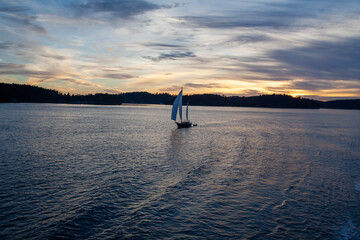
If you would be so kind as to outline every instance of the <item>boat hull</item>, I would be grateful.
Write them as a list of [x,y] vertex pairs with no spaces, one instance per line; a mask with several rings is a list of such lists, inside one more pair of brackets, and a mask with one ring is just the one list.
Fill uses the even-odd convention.
[[180,128],[188,128],[192,126],[192,123],[190,122],[176,122],[176,123],[179,129]]

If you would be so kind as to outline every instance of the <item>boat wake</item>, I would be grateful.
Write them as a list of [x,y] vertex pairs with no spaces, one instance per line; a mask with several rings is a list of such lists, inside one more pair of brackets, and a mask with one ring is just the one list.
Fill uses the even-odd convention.
[[353,222],[350,216],[347,222],[347,223],[341,226],[341,231],[337,233],[340,235],[338,239],[345,240],[356,239],[360,239],[360,235],[355,224]]
[[355,182],[355,188],[354,186],[355,190],[360,191],[360,181],[356,181],[358,182]]

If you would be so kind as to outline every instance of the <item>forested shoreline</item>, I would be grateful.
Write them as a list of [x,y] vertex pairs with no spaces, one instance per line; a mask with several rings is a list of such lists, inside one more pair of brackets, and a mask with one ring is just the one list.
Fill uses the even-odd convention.
[[[14,84],[0,83],[0,102],[3,103],[57,103],[80,104],[119,105],[123,103],[156,104],[164,104],[171,105],[175,97],[167,93],[153,94],[146,92],[134,92],[118,94],[112,94],[102,93],[83,95],[75,95],[65,94],[58,91],[30,85],[20,84]],[[321,108],[344,109],[360,109],[360,99],[324,101],[321,101],[299,97],[293,97],[289,95],[283,94],[262,95],[258,96],[248,97],[230,96],[230,97],[213,94],[197,94],[193,95],[184,95],[184,102],[190,101],[191,105],[206,106],[221,106],[244,107],[259,107],[282,108],[294,108],[317,109]]]

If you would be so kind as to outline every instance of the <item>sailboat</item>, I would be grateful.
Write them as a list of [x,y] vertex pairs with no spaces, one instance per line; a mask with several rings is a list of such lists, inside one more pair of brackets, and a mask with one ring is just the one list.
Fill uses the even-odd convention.
[[[182,88],[178,95],[174,101],[172,108],[172,110],[171,119],[174,120],[178,127],[179,128],[187,128],[192,126],[193,125],[188,119],[188,103],[190,102],[187,102],[186,113],[186,119],[184,122],[182,119],[182,93],[183,89]],[[177,113],[178,111],[179,113],[180,122],[176,121]]]

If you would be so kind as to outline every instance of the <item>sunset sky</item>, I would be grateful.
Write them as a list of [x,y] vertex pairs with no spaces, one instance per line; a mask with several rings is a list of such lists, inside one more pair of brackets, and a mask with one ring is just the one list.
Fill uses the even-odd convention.
[[262,94],[283,93],[322,100],[360,97],[360,0],[349,1],[319,0],[258,0],[228,1],[202,0],[194,1],[172,0],[168,1],[148,0],[88,0],[76,1],[64,0],[36,1],[0,0],[0,82],[11,83],[25,83],[58,90],[65,93],[82,94],[101,92],[116,93],[139,91],[176,93],[184,86],[184,94],[203,93],[213,93],[229,95],[250,96]]

